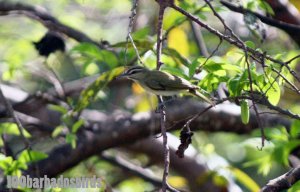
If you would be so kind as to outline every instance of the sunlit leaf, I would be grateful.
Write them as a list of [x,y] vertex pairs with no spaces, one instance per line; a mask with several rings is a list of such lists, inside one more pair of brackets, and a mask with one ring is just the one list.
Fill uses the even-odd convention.
[[76,133],[79,128],[83,125],[84,125],[85,122],[84,119],[80,119],[74,123],[72,127],[72,133]]
[[172,186],[176,188],[182,188],[186,186],[187,184],[187,182],[185,178],[184,177],[176,176],[172,176],[168,177],[168,183]]
[[53,137],[57,137],[65,128],[66,127],[62,125],[58,125],[60,126],[57,126],[54,130],[51,135]]
[[75,111],[80,111],[89,105],[92,100],[93,102],[93,100],[99,91],[104,88],[107,84],[117,76],[121,74],[124,70],[124,67],[117,67],[119,68],[114,68],[113,70],[106,72],[102,74],[91,84],[84,90],[81,93],[80,98],[76,106],[75,107]]
[[3,170],[7,170],[11,165],[13,161],[13,158],[9,156],[7,157],[3,156],[0,160],[0,168]]
[[38,161],[44,159],[48,157],[48,155],[44,153],[39,151],[25,150],[19,155],[18,160],[19,162],[30,163]]
[[245,163],[244,164],[245,167],[254,167],[252,166],[258,167],[258,171],[257,172],[265,176],[269,173],[273,165],[272,159],[270,155],[266,155],[268,156],[261,157],[258,159],[253,160]]
[[[17,124],[13,123],[0,123],[0,134],[7,134],[16,135],[20,135],[20,132],[18,127]],[[27,130],[23,129],[22,131],[25,137],[31,137],[30,133]]]
[[249,176],[244,172],[241,170],[240,169],[231,167],[230,169],[234,175],[237,181],[238,181],[243,185],[250,191],[252,192],[256,192],[260,190],[260,188],[258,184]]
[[277,82],[278,81],[272,80],[264,87],[262,88],[263,92],[265,92],[266,96],[267,97],[269,102],[273,105],[277,105],[280,100],[281,92],[280,88]]
[[50,104],[49,107],[50,110],[56,111],[62,113],[60,114],[65,114],[69,111],[64,107],[59,105]]
[[186,33],[184,31],[182,28],[177,27],[173,29],[172,29],[169,34],[168,37],[168,47],[171,48],[175,49],[179,54],[185,57],[187,57],[189,54],[189,45]]

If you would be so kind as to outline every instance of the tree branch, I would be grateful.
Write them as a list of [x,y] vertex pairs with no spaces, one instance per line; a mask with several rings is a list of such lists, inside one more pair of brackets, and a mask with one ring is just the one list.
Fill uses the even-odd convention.
[[54,17],[45,11],[40,9],[40,8],[25,4],[19,2],[17,3],[12,3],[5,1],[1,1],[0,4],[0,15],[8,15],[13,14],[24,15],[28,17],[38,21],[50,30],[51,30],[62,33],[68,36],[69,37],[74,39],[79,42],[86,42],[91,43],[96,45],[100,48],[104,48],[102,45],[93,40],[83,33],[71,27],[67,26],[63,24]]
[[297,167],[292,169],[283,175],[282,175],[279,177],[269,181],[261,190],[261,192],[277,192],[282,190],[291,188],[291,186],[295,183],[300,180],[300,167]]
[[237,6],[232,3],[228,2],[230,1],[220,0],[221,4],[225,6],[232,11],[237,12],[243,14],[248,13],[254,15],[258,18],[264,23],[278,28],[283,30],[287,32],[299,33],[300,31],[300,26],[298,25],[287,23],[280,21],[276,20],[261,14],[244,8],[241,6]]

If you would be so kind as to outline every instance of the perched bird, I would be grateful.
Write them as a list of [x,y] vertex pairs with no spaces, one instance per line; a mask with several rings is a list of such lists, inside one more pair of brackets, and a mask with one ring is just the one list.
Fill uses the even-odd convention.
[[34,46],[41,56],[45,56],[47,57],[52,53],[58,50],[62,51],[63,53],[65,50],[65,44],[63,39],[59,34],[50,31],[46,33],[39,42],[33,42]]
[[162,96],[173,96],[178,94],[184,91],[187,91],[192,94],[204,100],[210,104],[214,105],[214,102],[209,99],[198,91],[199,87],[180,77],[173,75],[169,73],[156,70],[150,70],[146,68],[139,66],[133,66],[124,71],[118,78],[125,78],[130,79],[134,81],[140,85],[147,91],[154,94]]

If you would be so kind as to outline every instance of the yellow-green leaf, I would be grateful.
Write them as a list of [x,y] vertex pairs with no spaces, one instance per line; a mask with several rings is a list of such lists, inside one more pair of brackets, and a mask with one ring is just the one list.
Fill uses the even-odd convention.
[[241,117],[242,121],[244,124],[248,124],[250,115],[249,108],[249,106],[248,101],[244,100],[242,100],[241,103]]
[[124,67],[118,67],[116,68],[115,68],[110,71],[106,72],[102,74],[91,84],[84,90],[81,93],[80,98],[75,108],[75,111],[79,112],[89,105],[90,101],[92,101],[96,96],[98,92],[102,89],[112,80],[117,76],[121,74],[124,70]]
[[268,100],[272,105],[276,105],[278,104],[280,100],[281,92],[280,88],[278,84],[279,83],[272,79],[271,79],[269,83],[262,88],[264,89],[262,89],[268,99]]
[[243,184],[248,190],[252,192],[256,192],[260,191],[260,187],[258,185],[254,180],[241,170],[240,169],[231,167],[230,169],[235,176],[236,180]]

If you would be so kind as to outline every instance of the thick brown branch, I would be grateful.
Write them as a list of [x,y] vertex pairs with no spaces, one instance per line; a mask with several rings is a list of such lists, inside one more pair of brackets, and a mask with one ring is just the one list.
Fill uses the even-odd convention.
[[48,13],[41,9],[33,6],[21,3],[12,3],[5,1],[1,1],[0,4],[0,15],[8,15],[13,14],[24,15],[30,18],[37,20],[50,30],[56,31],[64,34],[71,38],[75,39],[79,42],[86,42],[94,44],[102,48],[102,45],[93,40],[83,33],[75,29],[70,27],[63,24],[54,17]]

